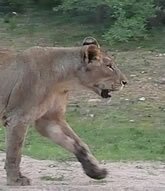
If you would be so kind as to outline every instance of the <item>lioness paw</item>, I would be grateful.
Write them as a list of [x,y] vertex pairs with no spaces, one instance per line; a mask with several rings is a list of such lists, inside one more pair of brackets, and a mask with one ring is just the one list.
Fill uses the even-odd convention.
[[106,169],[104,168],[100,168],[97,167],[93,168],[85,169],[85,173],[91,178],[99,180],[100,179],[104,179],[107,175],[108,173]]
[[30,185],[31,182],[30,179],[24,176],[20,176],[22,177],[18,177],[16,180],[12,180],[8,179],[7,181],[7,185],[12,186],[26,186]]

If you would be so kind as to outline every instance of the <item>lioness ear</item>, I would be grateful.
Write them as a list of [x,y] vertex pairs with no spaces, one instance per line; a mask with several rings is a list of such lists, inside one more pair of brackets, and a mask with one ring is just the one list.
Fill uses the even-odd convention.
[[85,49],[85,53],[84,58],[86,63],[89,63],[93,61],[94,60],[99,60],[100,56],[100,49],[95,45],[91,45],[87,46],[87,48]]
[[99,49],[100,47],[100,46],[98,42],[95,38],[91,37],[86,37],[83,41],[83,46],[86,45],[92,45],[90,44],[96,45]]

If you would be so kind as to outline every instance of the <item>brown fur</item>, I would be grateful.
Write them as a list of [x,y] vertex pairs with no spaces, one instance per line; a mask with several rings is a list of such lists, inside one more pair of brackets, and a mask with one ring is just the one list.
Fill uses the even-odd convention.
[[20,169],[21,153],[21,149],[27,129],[29,124],[34,122],[37,130],[40,134],[50,139],[55,143],[60,145],[71,152],[74,153],[78,160],[81,164],[86,174],[92,178],[99,179],[106,177],[107,171],[99,167],[97,160],[93,157],[86,144],[82,142],[80,138],[74,133],[65,120],[65,116],[66,104],[69,90],[76,84],[86,87],[105,97],[109,97],[107,92],[117,90],[121,87],[122,82],[126,80],[124,76],[115,65],[110,57],[102,52],[96,42],[94,43],[91,42],[81,47],[62,48],[46,47],[33,47],[18,54],[9,51],[5,51],[0,50],[0,117],[6,129],[6,160],[5,167],[7,174],[7,185],[30,185],[30,180],[21,174]]

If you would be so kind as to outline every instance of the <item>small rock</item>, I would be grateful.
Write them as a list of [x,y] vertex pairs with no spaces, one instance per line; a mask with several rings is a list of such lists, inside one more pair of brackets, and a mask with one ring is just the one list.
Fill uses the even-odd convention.
[[125,101],[129,101],[128,97],[127,99],[126,97]]
[[130,77],[136,77],[138,75],[132,74],[131,73]]
[[145,101],[147,99],[145,97],[141,97],[140,99],[139,97],[139,101]]
[[57,166],[58,165],[53,164],[49,164],[51,165],[48,165],[48,167],[53,168]]
[[144,167],[140,165],[136,165],[135,168],[139,169],[143,169]]
[[89,115],[92,119],[94,116],[94,114],[89,114]]
[[165,78],[161,78],[159,81],[159,83],[164,85],[165,83]]
[[14,15],[18,15],[16,14],[18,13],[13,11],[12,14]]
[[157,57],[161,57],[165,55],[161,53],[160,53],[155,56]]
[[135,120],[131,119],[133,120],[128,120],[131,122],[135,122]]
[[101,99],[89,99],[88,102],[101,102]]

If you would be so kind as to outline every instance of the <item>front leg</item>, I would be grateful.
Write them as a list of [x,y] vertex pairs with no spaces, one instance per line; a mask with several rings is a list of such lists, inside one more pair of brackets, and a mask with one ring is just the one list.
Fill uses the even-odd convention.
[[66,122],[62,120],[54,121],[43,117],[36,122],[36,128],[40,134],[51,139],[54,143],[58,144],[69,151],[73,153],[74,153],[78,160],[81,164],[86,174],[90,177],[96,179],[102,179],[106,177],[107,173],[106,169],[102,168],[100,168],[98,163],[94,156],[91,153],[87,145],[81,141],[81,140],[69,126]]
[[21,148],[23,144],[24,138],[26,133],[27,127],[25,124],[18,121],[11,117],[10,120],[5,120],[6,138],[6,158],[5,167],[7,175],[7,185],[14,186],[21,186],[30,185],[30,180],[26,177],[22,175],[20,171],[21,153]]

